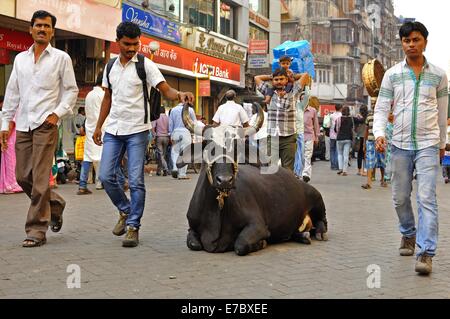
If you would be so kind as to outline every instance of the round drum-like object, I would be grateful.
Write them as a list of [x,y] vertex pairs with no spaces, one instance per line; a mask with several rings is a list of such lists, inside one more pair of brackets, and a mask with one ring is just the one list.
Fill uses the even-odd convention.
[[365,86],[368,92],[371,97],[376,97],[378,96],[382,81],[385,71],[381,63],[378,60],[374,59],[365,64],[362,71],[362,79]]

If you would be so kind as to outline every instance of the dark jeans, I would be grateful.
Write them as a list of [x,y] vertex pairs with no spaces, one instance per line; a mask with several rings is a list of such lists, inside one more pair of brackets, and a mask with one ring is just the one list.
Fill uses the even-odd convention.
[[331,169],[334,170],[339,170],[338,156],[337,145],[337,140],[335,139],[330,139],[330,161]]
[[360,142],[360,145],[358,153],[357,161],[358,165],[358,169],[361,170],[363,166],[362,166],[364,158],[364,138],[362,137],[359,138]]

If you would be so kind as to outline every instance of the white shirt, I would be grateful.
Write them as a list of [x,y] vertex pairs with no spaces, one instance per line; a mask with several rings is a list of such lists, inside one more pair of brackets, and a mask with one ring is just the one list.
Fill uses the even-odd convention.
[[84,152],[84,161],[94,162],[95,161],[100,161],[101,157],[102,147],[95,144],[92,139],[92,136],[95,130],[99,115],[102,101],[104,96],[104,90],[98,86],[95,86],[92,91],[87,94],[85,101],[85,107],[86,119],[85,123],[86,137]]
[[[109,76],[112,92],[112,102],[108,122],[105,128],[105,132],[115,135],[129,135],[145,131],[151,129],[150,112],[148,115],[148,124],[144,123],[145,116],[143,87],[142,82],[137,74],[135,63],[139,62],[136,54],[124,67],[120,62],[120,57],[117,58],[112,67]],[[151,86],[155,87],[165,80],[163,76],[155,64],[146,57],[144,62],[147,84],[149,91]],[[102,86],[108,89],[108,82],[105,67]],[[151,106],[147,105],[148,109]]]
[[49,45],[43,51],[36,64],[34,56],[34,45],[28,50],[20,53],[16,56],[12,72],[7,86],[3,108],[3,114],[1,130],[7,130],[9,122],[16,116],[16,130],[26,132],[33,130],[42,125],[45,120],[51,113],[55,113],[59,118],[73,114],[73,109],[76,103],[78,92],[76,81],[71,59],[68,54]]
[[245,123],[249,121],[248,116],[242,106],[238,104],[233,101],[228,101],[219,107],[213,118],[213,121],[221,125],[232,126],[241,126]]
[[374,113],[374,121],[373,130],[375,138],[384,137],[388,117],[392,106],[394,117],[394,129],[392,139],[392,144],[401,149],[408,150],[419,150],[436,145],[441,149],[445,148],[447,129],[448,99],[448,83],[445,71],[426,61],[418,80],[405,59],[385,72]]

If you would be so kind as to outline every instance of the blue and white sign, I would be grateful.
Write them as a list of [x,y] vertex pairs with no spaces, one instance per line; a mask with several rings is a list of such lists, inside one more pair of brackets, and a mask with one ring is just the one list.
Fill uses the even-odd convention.
[[122,20],[132,22],[138,25],[142,32],[155,36],[178,43],[180,43],[181,39],[180,28],[178,24],[139,9],[131,6],[124,3],[122,9]]
[[248,68],[251,69],[269,68],[269,58],[267,54],[263,54],[265,55],[248,55]]

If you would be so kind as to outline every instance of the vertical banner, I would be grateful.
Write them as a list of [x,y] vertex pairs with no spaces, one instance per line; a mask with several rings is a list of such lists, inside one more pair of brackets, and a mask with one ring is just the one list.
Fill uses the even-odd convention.
[[198,79],[199,84],[198,89],[198,96],[210,97],[210,91],[211,87],[210,83],[210,79]]

